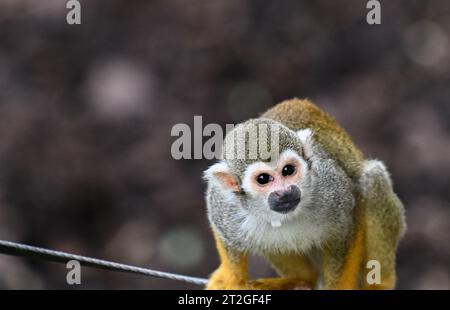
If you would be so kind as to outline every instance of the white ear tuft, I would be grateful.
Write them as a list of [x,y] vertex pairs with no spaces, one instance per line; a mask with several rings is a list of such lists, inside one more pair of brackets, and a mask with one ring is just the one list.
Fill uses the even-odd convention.
[[224,162],[220,162],[213,165],[207,169],[204,173],[203,178],[209,182],[215,182],[222,187],[229,190],[236,191],[240,191],[240,185],[237,178],[233,174],[230,170],[229,166]]
[[204,171],[203,176],[204,179],[208,181],[208,180],[212,180],[212,179],[216,173],[229,173],[230,170],[229,169],[228,165],[224,162],[219,162],[215,164],[214,164]]
[[297,134],[300,139],[303,145],[309,143],[313,135],[313,133],[311,129],[309,128],[304,128],[306,129],[302,129],[298,131],[297,130]]

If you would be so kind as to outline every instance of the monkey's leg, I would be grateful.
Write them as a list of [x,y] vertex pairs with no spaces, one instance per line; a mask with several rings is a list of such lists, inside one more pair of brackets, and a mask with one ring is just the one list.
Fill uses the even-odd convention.
[[316,280],[316,273],[307,259],[300,255],[274,255],[267,258],[281,277],[277,278],[267,278],[250,281],[250,288],[258,290],[309,290],[313,288]]
[[307,257],[299,254],[274,254],[266,257],[280,276],[282,276],[279,278],[258,279],[251,282],[252,287],[256,289],[265,289],[269,290],[286,289],[312,289],[315,285],[317,278],[317,274]]
[[[395,261],[398,242],[405,229],[404,209],[402,204],[393,190],[392,183],[386,168],[382,162],[374,160],[369,160],[364,163],[363,171],[360,181],[361,190],[367,205],[366,210],[367,227],[366,240],[367,261],[376,260],[379,264],[381,276],[378,280],[376,276],[368,280],[367,271],[364,275],[363,284],[364,289],[393,289],[395,286],[396,278]],[[377,272],[376,265],[373,272]],[[369,272],[372,270],[364,269]]]
[[365,257],[365,224],[358,221],[360,223],[351,236],[350,240],[336,240],[324,249],[322,271],[322,279],[321,288],[325,289],[340,290],[345,290],[360,289],[360,280],[361,267]]
[[225,246],[218,234],[214,231],[214,236],[216,241],[217,247],[221,262],[219,268],[212,274],[206,287],[206,289],[219,289],[226,290],[249,289],[248,276],[248,258],[246,254],[242,253],[238,253]]

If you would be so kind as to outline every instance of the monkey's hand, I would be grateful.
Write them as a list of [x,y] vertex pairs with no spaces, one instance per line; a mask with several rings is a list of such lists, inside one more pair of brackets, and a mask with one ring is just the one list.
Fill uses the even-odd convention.
[[249,289],[256,290],[311,290],[312,286],[308,283],[301,279],[297,278],[289,277],[291,278],[270,278],[254,280],[249,282]]
[[206,290],[246,290],[250,289],[248,281],[244,278],[240,277],[236,277],[233,272],[224,266],[220,266],[212,275],[209,280],[206,286]]
[[219,268],[212,275],[205,289],[216,290],[312,290],[312,285],[299,278],[270,278],[247,281],[240,279],[233,278],[224,268]]

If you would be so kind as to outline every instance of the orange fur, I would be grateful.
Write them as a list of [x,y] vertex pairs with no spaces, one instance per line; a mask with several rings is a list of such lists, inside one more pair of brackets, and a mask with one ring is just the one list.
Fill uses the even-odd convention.
[[214,289],[219,286],[222,289],[249,289],[248,282],[248,258],[246,254],[239,253],[233,256],[230,250],[226,248],[216,231],[214,235],[221,263],[219,267],[211,276],[206,289]]

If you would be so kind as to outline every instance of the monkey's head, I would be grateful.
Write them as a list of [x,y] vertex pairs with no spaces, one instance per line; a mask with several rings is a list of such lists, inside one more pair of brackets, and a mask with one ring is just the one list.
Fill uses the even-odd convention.
[[299,217],[302,213],[311,212],[301,206],[310,200],[311,192],[310,164],[309,160],[305,155],[305,145],[311,137],[311,131],[307,129],[300,132],[296,132],[277,122],[267,119],[253,119],[239,125],[227,134],[222,151],[222,161],[210,167],[205,173],[206,179],[226,194],[230,201],[238,201],[239,207],[243,209],[239,211],[247,216],[251,216],[276,228]]

